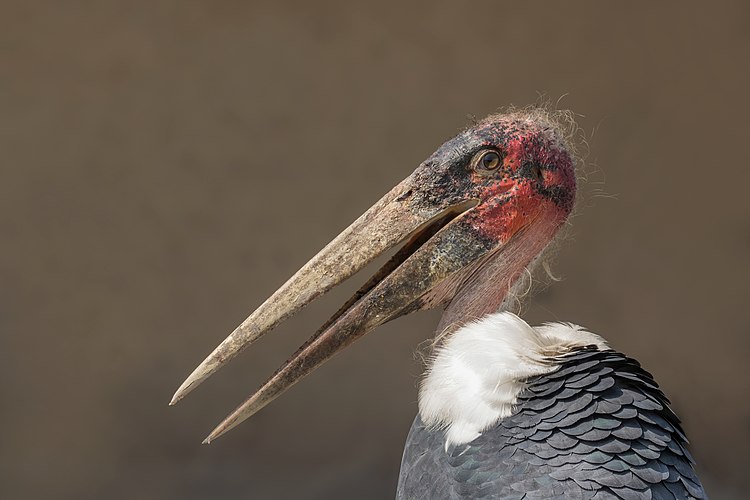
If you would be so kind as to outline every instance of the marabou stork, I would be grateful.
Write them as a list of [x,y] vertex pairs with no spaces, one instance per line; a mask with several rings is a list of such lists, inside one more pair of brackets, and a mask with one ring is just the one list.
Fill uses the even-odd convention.
[[570,323],[550,323],[534,328],[507,310],[516,289],[570,215],[576,196],[576,175],[568,141],[556,120],[539,110],[489,116],[447,142],[314,257],[228,336],[183,383],[172,400],[172,405],[262,335],[396,245],[404,246],[331,318],[274,375],[205,438],[206,444],[251,416],[330,357],[380,325],[413,311],[441,307],[444,311],[437,330],[436,346],[419,392],[419,412],[407,437],[396,498],[575,498],[668,499],[705,498],[679,421],[651,375],[632,359],[611,349],[601,337]]

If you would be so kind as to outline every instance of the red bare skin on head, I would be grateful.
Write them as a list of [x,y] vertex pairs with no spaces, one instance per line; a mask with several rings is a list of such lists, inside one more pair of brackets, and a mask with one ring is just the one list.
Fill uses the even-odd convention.
[[477,233],[499,245],[487,257],[436,290],[435,295],[448,297],[448,303],[437,331],[450,333],[468,321],[498,310],[535,256],[539,255],[553,238],[572,210],[575,198],[576,182],[573,161],[556,130],[544,123],[530,120],[490,118],[475,131],[482,138],[483,148],[496,150],[502,158],[502,166],[490,171],[474,168],[471,175],[473,193],[479,201],[478,205],[466,215],[465,219]]
[[472,181],[478,188],[478,197],[481,201],[475,212],[472,225],[485,236],[504,243],[524,227],[539,222],[555,230],[565,221],[572,210],[575,198],[576,182],[572,157],[563,147],[555,131],[532,122],[514,121],[492,123],[485,132],[492,140],[488,141],[488,147],[496,147],[503,157],[503,165],[489,179],[486,172],[473,172]]

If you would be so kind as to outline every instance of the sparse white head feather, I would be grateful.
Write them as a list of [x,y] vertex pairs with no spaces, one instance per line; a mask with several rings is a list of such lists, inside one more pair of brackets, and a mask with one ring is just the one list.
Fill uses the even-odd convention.
[[534,328],[513,313],[503,311],[487,315],[454,331],[437,350],[421,385],[419,397],[419,410],[422,421],[429,426],[445,428],[446,445],[467,443],[511,413],[519,393],[525,388],[525,381],[530,377],[554,371],[559,365],[555,360],[575,349],[594,344],[602,351],[609,348],[602,338],[570,323],[550,323]]

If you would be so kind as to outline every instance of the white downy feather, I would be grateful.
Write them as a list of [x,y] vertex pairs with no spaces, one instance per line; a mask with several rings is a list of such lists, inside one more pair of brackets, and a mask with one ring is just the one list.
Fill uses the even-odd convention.
[[476,438],[485,430],[511,414],[518,395],[525,387],[524,382],[527,378],[553,371],[559,366],[554,359],[582,346],[595,345],[601,350],[609,349],[606,342],[600,337],[576,325],[565,323],[550,323],[533,328],[516,315],[504,311],[488,315],[479,320],[464,326],[449,336],[435,354],[420,389],[419,410],[421,418],[426,425],[445,428],[446,446],[464,444]]

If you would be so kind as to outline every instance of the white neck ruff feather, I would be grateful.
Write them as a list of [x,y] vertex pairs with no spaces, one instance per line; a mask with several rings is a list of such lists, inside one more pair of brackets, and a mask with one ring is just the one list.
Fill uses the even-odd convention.
[[483,432],[511,414],[514,405],[528,378],[554,371],[559,366],[555,359],[583,346],[596,345],[601,351],[609,348],[603,339],[579,326],[567,323],[550,323],[533,328],[516,315],[505,311],[487,315],[477,321],[467,324],[451,334],[437,350],[421,385],[419,396],[419,411],[422,421],[428,426],[445,429],[446,446],[463,444],[473,440]]

